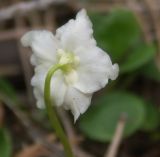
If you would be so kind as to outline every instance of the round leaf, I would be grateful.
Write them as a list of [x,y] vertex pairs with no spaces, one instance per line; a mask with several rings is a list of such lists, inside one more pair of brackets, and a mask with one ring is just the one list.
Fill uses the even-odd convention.
[[156,108],[156,107],[151,104],[147,104],[146,107],[146,117],[143,125],[142,128],[143,129],[147,131],[151,131],[155,129],[159,126],[160,122],[160,117],[159,112]]
[[80,129],[89,137],[96,140],[101,141],[108,141],[112,140],[118,121],[121,115],[123,114],[127,115],[127,121],[124,130],[124,137],[131,135],[133,133],[142,126],[145,116],[145,112],[144,103],[139,98],[134,95],[123,92],[116,92],[109,94],[100,98],[96,103],[96,104],[91,107],[87,113],[83,116],[82,117],[80,121]]
[[153,45],[141,44],[140,46],[135,49],[135,51],[131,52],[128,57],[127,56],[125,60],[120,66],[120,72],[122,73],[126,72],[130,72],[139,68],[151,60],[152,60],[154,56],[156,51],[154,46]]
[[145,76],[158,82],[160,82],[160,69],[158,69],[158,67],[156,65],[154,60],[153,60],[145,66],[143,67],[142,72],[144,75]]
[[129,48],[131,46],[139,39],[140,35],[140,28],[138,23],[135,17],[131,11],[124,9],[114,9],[107,15],[103,14],[95,13],[90,14],[90,17],[93,24],[94,34],[97,41],[98,45],[104,49],[112,56],[113,60],[113,61],[117,61],[123,57],[123,56]]
[[1,128],[0,131],[0,156],[3,157],[11,157],[11,142],[10,137],[7,131],[6,130]]

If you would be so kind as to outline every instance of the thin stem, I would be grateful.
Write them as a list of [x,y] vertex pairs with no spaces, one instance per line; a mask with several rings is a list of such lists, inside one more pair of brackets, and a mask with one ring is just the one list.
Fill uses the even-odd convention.
[[57,117],[56,114],[55,108],[53,106],[55,105],[52,105],[53,101],[52,103],[51,98],[50,89],[51,79],[54,73],[62,67],[62,65],[56,65],[54,66],[48,71],[45,81],[44,93],[44,97],[45,103],[49,118],[53,128],[54,128],[57,136],[58,136],[64,147],[64,151],[65,151],[67,157],[73,157],[73,155],[72,150],[65,134],[61,126],[60,122]]
[[118,120],[117,128],[116,128],[114,136],[112,142],[109,147],[109,148],[105,154],[104,157],[116,157],[118,150],[119,147],[121,142],[124,131],[124,128],[127,121],[127,118],[125,114],[122,114],[120,117],[119,122]]

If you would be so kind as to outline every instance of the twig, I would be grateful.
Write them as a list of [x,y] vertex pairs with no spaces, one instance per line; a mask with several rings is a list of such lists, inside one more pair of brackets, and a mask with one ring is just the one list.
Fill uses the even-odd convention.
[[75,146],[73,149],[76,155],[76,157],[94,157],[96,156],[92,155],[85,151],[80,148],[81,147]]
[[0,101],[0,127],[3,126],[4,114],[4,109],[2,104],[1,103]]
[[[19,52],[19,56],[21,63],[24,76],[24,78],[27,90],[28,100],[29,104],[33,104],[34,100],[33,102],[34,99],[33,98],[32,89],[30,85],[30,80],[33,73],[31,66],[29,62],[29,59],[31,54],[27,52],[24,51],[26,51],[21,45],[19,40],[21,39],[17,38],[19,39],[16,44],[17,44],[18,52]],[[24,27],[25,29],[25,23],[24,18],[20,17],[22,16],[17,16],[15,19],[15,32],[16,30],[18,35],[19,30],[23,29]]]
[[[13,18],[14,16],[18,14],[22,16],[28,14],[30,11],[43,10],[47,8],[53,4],[70,4],[68,5],[73,6],[73,8],[77,10],[78,9],[85,7],[87,9],[96,11],[105,12],[108,10],[112,9],[113,7],[118,5],[122,5],[120,2],[119,4],[115,3],[110,5],[107,5],[107,3],[102,4],[104,3],[92,4],[86,4],[74,1],[68,0],[33,0],[35,1],[25,2],[21,2],[6,8],[0,10],[0,21],[2,21]],[[136,6],[135,5],[133,9],[136,11],[142,11],[143,9],[143,7],[139,5]],[[157,4],[155,7],[154,5],[154,10],[159,10],[160,8]]]
[[77,137],[72,125],[68,116],[66,112],[61,109],[57,109],[59,115],[63,124],[65,130],[68,136],[71,143],[73,144],[74,143],[75,144],[76,143],[76,139]]
[[154,0],[150,1],[152,0],[144,0],[145,3],[151,17],[152,22],[154,29],[156,39],[158,51],[159,53],[158,52],[155,58],[155,62],[159,70],[160,68],[160,54],[159,56],[160,52],[160,31],[159,26],[160,28],[160,24],[159,19],[160,21],[159,14],[160,13],[155,10],[155,6],[159,6],[159,1]]
[[152,23],[155,31],[155,35],[157,39],[158,50],[160,53],[160,33],[159,26],[160,28],[159,16],[159,12],[156,11],[155,8],[158,4],[159,7],[158,2],[157,0],[157,5],[155,0],[150,1],[152,0],[144,0],[145,3],[151,17]]
[[[118,2],[114,3],[108,5],[107,2],[97,3],[89,3],[91,4],[81,2],[77,2],[77,3],[74,4],[76,5],[71,5],[73,9],[80,10],[78,9],[85,8],[90,11],[99,12],[106,12],[113,9],[115,7],[120,6],[124,7],[128,7],[128,3],[123,3],[123,4]],[[144,12],[145,10],[143,6],[139,3],[139,5],[136,5],[132,7],[135,10],[133,11],[140,12]],[[157,11],[160,9],[160,6],[158,5],[156,6],[154,6],[154,10]]]
[[11,6],[7,8],[5,8],[0,10],[0,21],[5,20],[12,18],[17,14],[23,15],[28,13],[29,12],[33,10],[42,10],[53,4],[59,4],[67,2],[67,0],[33,0],[35,1],[25,2],[21,2],[17,4]]
[[45,27],[49,30],[53,32],[55,32],[56,28],[57,28],[55,16],[55,12],[50,6],[46,11],[44,15],[44,19],[46,19],[44,21]]
[[129,0],[125,2],[129,5],[128,6],[133,12],[137,20],[140,25],[141,29],[142,28],[141,30],[143,34],[143,36],[146,42],[151,43],[149,42],[153,41],[153,33],[151,31],[150,25],[148,25],[148,22],[147,17],[143,9],[143,12],[136,12],[138,11],[134,10],[135,6],[138,6],[139,4],[137,1]]
[[1,65],[0,70],[0,76],[12,76],[17,75],[21,73],[21,70],[19,66],[15,64],[12,64],[8,65]]
[[80,141],[82,141],[82,137],[81,137],[78,135],[76,133],[72,125],[68,115],[64,110],[60,109],[57,110],[63,124],[65,131],[67,132],[68,138],[72,146],[74,151],[77,156],[78,157],[92,157],[94,156],[88,153],[83,150],[78,146]]
[[124,129],[127,119],[125,114],[122,114],[117,125],[117,128],[116,128],[114,136],[112,142],[109,147],[109,148],[105,154],[104,157],[116,157],[118,150],[123,134]]
[[9,98],[4,95],[0,93],[0,100],[6,104],[7,106],[14,114],[19,120],[23,126],[24,126],[27,131],[28,134],[32,139],[35,143],[38,143],[44,146],[55,155],[52,155],[52,157],[64,157],[64,155],[62,151],[54,144],[49,143],[40,132],[36,129],[32,123],[28,118],[28,116],[22,112],[22,111],[18,109],[17,104],[13,104],[15,103],[9,99]]

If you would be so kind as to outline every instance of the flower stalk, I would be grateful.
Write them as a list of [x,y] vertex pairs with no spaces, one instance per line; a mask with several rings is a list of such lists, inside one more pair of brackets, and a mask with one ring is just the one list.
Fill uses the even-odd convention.
[[58,64],[56,65],[54,65],[48,72],[45,80],[44,95],[44,99],[46,107],[50,122],[55,131],[56,134],[60,140],[63,145],[65,153],[67,157],[74,157],[71,147],[67,138],[64,132],[64,131],[61,126],[59,119],[58,120],[57,115],[52,101],[51,100],[51,93],[50,95],[51,88],[50,90],[52,76],[53,76],[55,72],[63,67],[65,65]]

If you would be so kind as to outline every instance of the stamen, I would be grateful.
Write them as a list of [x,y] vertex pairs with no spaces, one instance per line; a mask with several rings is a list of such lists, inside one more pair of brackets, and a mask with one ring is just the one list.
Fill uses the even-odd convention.
[[74,55],[73,53],[67,52],[66,52],[62,49],[58,49],[57,53],[58,52],[59,63],[57,64],[64,65],[61,68],[62,72],[63,70],[65,81],[66,79],[66,83],[71,84],[75,83],[78,79],[78,75],[76,71],[76,69],[80,62],[79,57]]

